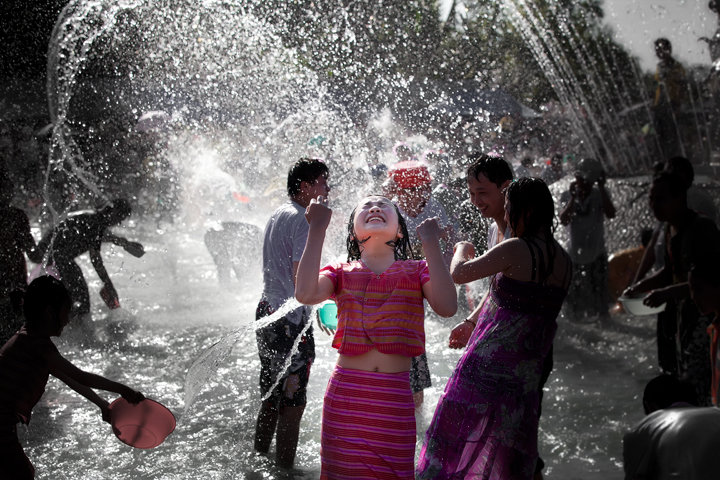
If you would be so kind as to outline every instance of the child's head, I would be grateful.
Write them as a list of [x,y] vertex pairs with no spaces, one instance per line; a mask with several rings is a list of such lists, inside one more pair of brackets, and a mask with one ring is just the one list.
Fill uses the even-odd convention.
[[405,143],[399,142],[394,146],[393,150],[399,161],[407,161],[413,159],[413,152],[411,147]]
[[496,219],[503,216],[504,202],[503,190],[508,186],[513,179],[513,172],[509,164],[501,157],[482,154],[469,157],[472,163],[467,170],[467,182],[471,203],[479,209],[483,217]]
[[347,239],[348,261],[360,259],[363,249],[363,244],[373,236],[387,239],[384,243],[393,249],[395,259],[404,260],[412,257],[412,253],[407,225],[398,208],[392,201],[385,197],[376,195],[366,197],[360,201],[350,214]]
[[506,190],[505,217],[514,236],[533,236],[542,234],[551,235],[554,230],[555,211],[553,198],[545,182],[537,178],[521,178],[511,183]]
[[[287,190],[289,197],[296,198],[303,193],[303,181],[306,185],[305,189],[311,189],[311,187],[319,183],[318,180],[322,178],[327,181],[329,173],[327,165],[319,159],[307,158],[301,158],[290,167],[287,180]],[[322,191],[314,192],[309,192],[309,197],[314,198],[320,195],[326,196],[330,188],[326,188],[326,183],[321,190],[318,186],[318,189]]]
[[65,286],[58,280],[50,276],[40,276],[31,282],[24,295],[23,308],[26,329],[31,333],[38,332],[56,336],[61,334],[63,328],[68,322],[72,301],[69,293]]

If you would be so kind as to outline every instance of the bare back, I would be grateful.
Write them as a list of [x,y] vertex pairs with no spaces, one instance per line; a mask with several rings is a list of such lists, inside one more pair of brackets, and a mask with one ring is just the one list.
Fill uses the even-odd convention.
[[510,239],[513,247],[513,257],[512,265],[502,274],[519,281],[536,282],[542,284],[567,289],[571,278],[572,264],[568,254],[553,237],[548,241],[542,237],[532,237],[530,238],[518,238]]

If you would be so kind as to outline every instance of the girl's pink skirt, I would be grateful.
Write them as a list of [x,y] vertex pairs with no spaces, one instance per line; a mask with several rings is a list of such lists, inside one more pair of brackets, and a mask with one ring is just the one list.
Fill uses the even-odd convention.
[[336,366],[328,384],[324,400],[321,440],[321,479],[389,479],[414,479],[414,459],[416,439],[416,427],[413,400],[409,380],[409,372],[391,373],[381,373],[347,369]]

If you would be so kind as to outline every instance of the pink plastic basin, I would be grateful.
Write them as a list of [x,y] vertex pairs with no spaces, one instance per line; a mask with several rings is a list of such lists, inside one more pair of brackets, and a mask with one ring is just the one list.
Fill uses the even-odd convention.
[[118,398],[110,404],[112,430],[121,442],[136,448],[145,449],[154,448],[162,443],[165,439],[175,428],[177,422],[171,411],[161,404],[151,399],[145,399],[135,405],[122,398]]

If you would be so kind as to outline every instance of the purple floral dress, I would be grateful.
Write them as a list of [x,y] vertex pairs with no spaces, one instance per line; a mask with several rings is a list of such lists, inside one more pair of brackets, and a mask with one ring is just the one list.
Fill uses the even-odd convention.
[[556,319],[567,292],[565,288],[515,280],[498,273],[492,281],[489,294],[478,316],[476,327],[440,399],[431,424],[428,429],[417,467],[416,479],[532,479],[537,459],[537,437],[542,369],[543,362],[550,351],[557,327]]

